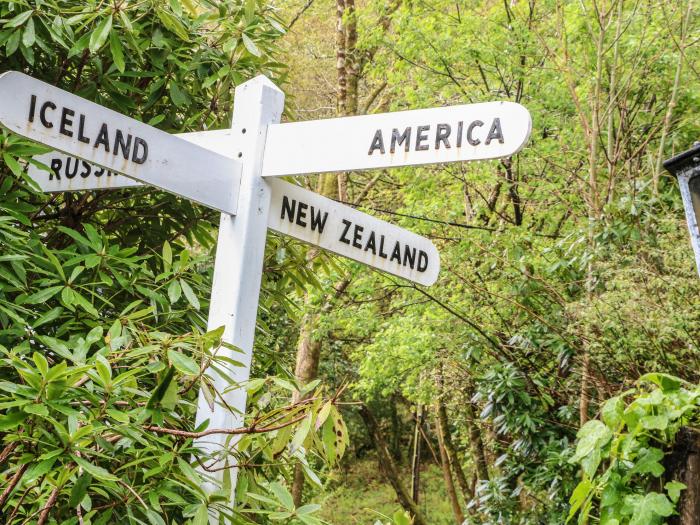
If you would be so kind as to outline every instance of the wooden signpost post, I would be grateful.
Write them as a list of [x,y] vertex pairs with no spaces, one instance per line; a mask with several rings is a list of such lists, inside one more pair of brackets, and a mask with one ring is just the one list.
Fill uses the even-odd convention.
[[[71,191],[151,185],[222,211],[218,239],[208,325],[210,330],[225,326],[223,341],[241,350],[238,354],[222,346],[217,352],[243,364],[236,367],[228,365],[224,377],[211,368],[206,372],[226,403],[211,403],[200,390],[196,426],[208,422],[208,428],[230,429],[242,426],[246,401],[246,387],[230,388],[229,377],[242,386],[249,378],[267,228],[427,287],[437,280],[440,264],[436,247],[427,239],[275,177],[286,175],[379,168],[499,158],[516,154],[528,140],[532,123],[526,108],[507,101],[294,123],[279,123],[284,103],[284,94],[262,75],[237,87],[231,129],[171,135],[22,74],[11,72],[0,75],[0,100],[12,100],[12,104],[0,104],[0,126],[60,151],[35,157],[49,168],[48,172],[32,166],[28,172],[45,192]],[[216,458],[209,468],[217,474],[205,474],[208,492],[221,489],[222,467],[228,465],[237,438],[215,434],[196,441],[196,445]],[[236,486],[236,468],[231,469],[231,499]],[[211,513],[211,523],[218,523],[218,516]]]

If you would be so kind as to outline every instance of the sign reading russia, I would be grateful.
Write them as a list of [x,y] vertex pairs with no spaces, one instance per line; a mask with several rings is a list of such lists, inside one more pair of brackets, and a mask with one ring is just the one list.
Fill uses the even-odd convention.
[[[13,102],[0,104],[0,124],[13,132],[94,164],[163,189],[227,213],[236,214],[241,166],[239,162],[191,143],[121,114],[18,72],[8,72],[0,75],[0,100]],[[202,167],[206,167],[206,177],[202,173]],[[62,167],[69,168],[67,162]]]
[[532,123],[528,110],[515,102],[489,102],[485,103],[361,116],[269,125],[262,176],[272,176],[395,167],[412,165],[493,159],[511,156],[522,148],[530,135]]

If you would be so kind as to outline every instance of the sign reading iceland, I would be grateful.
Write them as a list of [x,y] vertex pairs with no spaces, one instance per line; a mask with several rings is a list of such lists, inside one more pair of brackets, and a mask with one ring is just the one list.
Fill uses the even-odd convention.
[[[0,124],[9,130],[73,156],[105,168],[109,171],[98,176],[111,180],[109,172],[120,173],[232,215],[236,212],[241,166],[237,161],[181,139],[99,105],[18,72],[8,72],[0,75],[0,100],[13,102],[0,105]],[[53,171],[58,178],[63,173],[66,178],[87,177],[88,164],[70,166],[67,158],[62,161],[61,168]],[[74,174],[75,169],[81,169],[80,174]]]
[[320,247],[394,275],[428,286],[433,284],[438,277],[440,264],[438,251],[431,241],[411,232],[366,214],[283,180],[271,179],[269,183],[272,191],[268,225],[271,229]]
[[262,176],[271,176],[394,167],[425,164],[493,159],[511,156],[523,147],[531,133],[531,118],[527,109],[517,103],[507,102],[491,102],[476,104],[311,121],[269,125]]

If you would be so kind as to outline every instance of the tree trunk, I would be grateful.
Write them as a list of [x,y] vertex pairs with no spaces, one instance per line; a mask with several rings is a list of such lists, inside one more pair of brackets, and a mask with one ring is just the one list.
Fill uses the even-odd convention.
[[451,438],[449,431],[449,427],[447,411],[444,403],[440,400],[437,405],[438,422],[443,433],[444,445],[451,468],[454,473],[459,485],[466,503],[470,501],[473,497],[473,493],[470,487],[463,470],[458,455]]
[[437,426],[438,442],[440,453],[440,458],[446,490],[450,501],[455,519],[457,525],[461,525],[464,520],[464,515],[459,502],[451,474],[450,463],[446,449],[447,423],[446,418],[443,420],[444,407],[440,401],[436,405],[436,420]]
[[396,464],[388,451],[387,447],[381,434],[373,414],[364,404],[360,409],[360,414],[367,428],[377,453],[377,457],[380,471],[384,474],[394,490],[402,508],[410,514],[413,518],[413,525],[427,525],[427,522],[405,488],[401,482]]
[[677,97],[679,89],[683,64],[685,56],[686,40],[693,4],[692,0],[688,0],[687,10],[684,19],[681,23],[681,30],[680,41],[678,45],[679,49],[678,59],[671,96],[664,119],[662,131],[659,144],[659,148],[653,175],[653,193],[658,196],[658,189],[659,181],[662,170],[662,162],[664,154],[665,142],[670,129],[674,109],[677,103]]
[[669,525],[700,525],[700,433],[689,428],[683,428],[678,433],[672,453],[665,458],[664,463],[667,469],[666,481],[679,481],[688,487],[682,491],[680,500],[677,507],[678,515],[669,520]]
[[468,429],[469,437],[477,478],[479,480],[489,480],[486,456],[480,429],[477,424],[473,405],[470,400],[464,407],[466,418],[466,422]]
[[421,428],[423,424],[424,416],[422,405],[416,405],[415,416],[415,423],[413,441],[413,449],[411,465],[411,492],[413,501],[417,504],[419,503],[420,485],[421,448],[422,439],[421,432]]

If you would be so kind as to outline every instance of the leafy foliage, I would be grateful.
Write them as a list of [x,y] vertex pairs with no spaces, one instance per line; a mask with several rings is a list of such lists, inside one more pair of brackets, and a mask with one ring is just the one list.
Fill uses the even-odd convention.
[[576,450],[570,462],[579,464],[583,472],[583,478],[571,495],[569,521],[578,514],[578,523],[585,523],[591,518],[599,519],[601,524],[618,525],[652,525],[662,523],[664,519],[674,514],[675,506],[685,485],[676,480],[670,480],[663,484],[663,490],[653,489],[662,486],[661,476],[666,471],[663,462],[666,449],[673,445],[677,433],[683,426],[696,425],[700,419],[700,388],[691,387],[675,377],[660,373],[650,373],[640,378],[636,388],[626,391],[606,401],[601,408],[601,420],[591,420],[579,430]]

